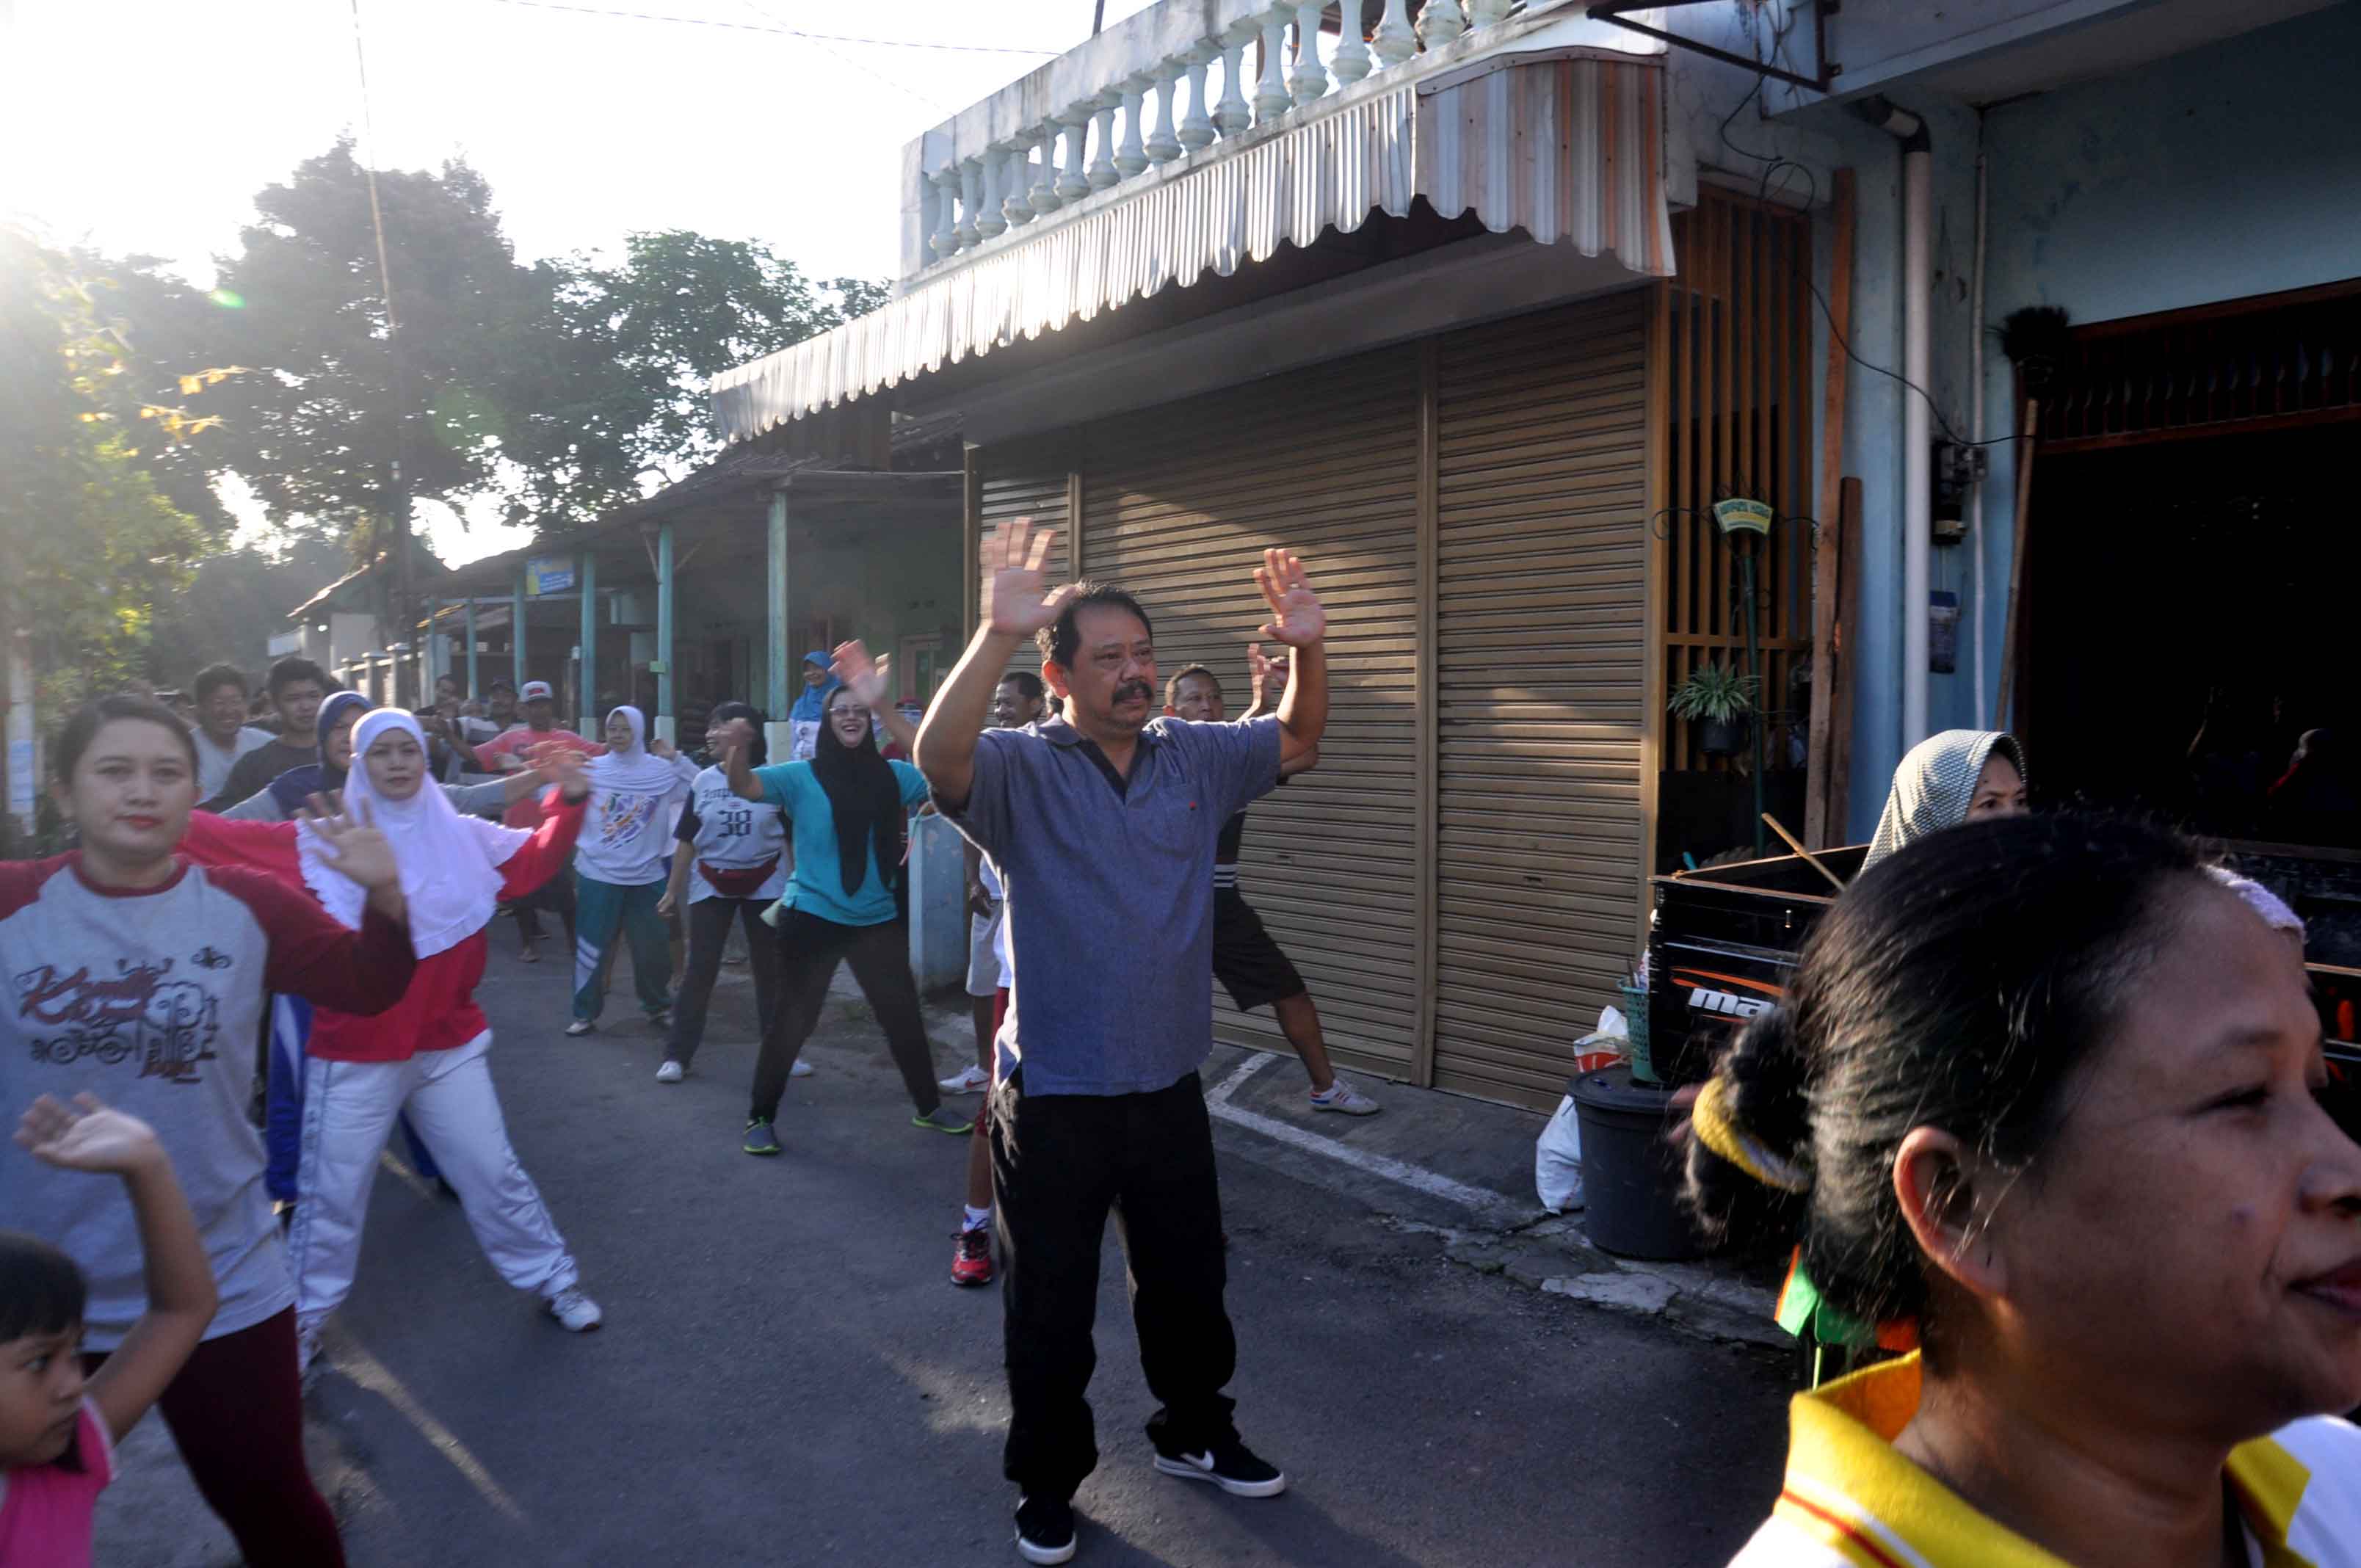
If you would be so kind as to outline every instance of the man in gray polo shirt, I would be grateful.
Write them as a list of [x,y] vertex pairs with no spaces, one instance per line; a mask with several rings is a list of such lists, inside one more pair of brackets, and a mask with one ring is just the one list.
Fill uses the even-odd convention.
[[[989,1109],[1012,1411],[1004,1469],[1020,1489],[1016,1547],[1028,1563],[1062,1563],[1075,1552],[1071,1495],[1098,1462],[1087,1391],[1102,1240],[1110,1209],[1120,1214],[1144,1372],[1160,1408],[1148,1424],[1159,1470],[1247,1497],[1277,1496],[1286,1479],[1240,1442],[1223,1388],[1235,1370],[1235,1341],[1223,1304],[1225,1273],[1212,1138],[1197,1070],[1210,1051],[1213,852],[1224,822],[1316,751],[1327,713],[1323,609],[1292,554],[1271,550],[1255,574],[1272,615],[1259,634],[1297,650],[1276,716],[1230,725],[1157,718],[1159,696],[1148,613],[1120,588],[1071,584],[1045,596],[1041,569],[1053,536],[1019,520],[983,543],[988,581],[980,630],[927,716],[915,749],[938,806],[1001,869],[1015,975]],[[1017,729],[983,730],[996,683],[1026,638],[1037,639],[1060,715]]]

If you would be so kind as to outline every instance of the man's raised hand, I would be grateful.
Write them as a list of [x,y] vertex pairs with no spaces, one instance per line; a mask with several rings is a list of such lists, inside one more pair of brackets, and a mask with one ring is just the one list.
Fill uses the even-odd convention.
[[833,673],[865,707],[875,709],[885,706],[890,699],[889,658],[873,661],[863,642],[857,639],[838,645],[833,654]]
[[994,633],[1023,639],[1053,623],[1078,587],[1071,583],[1045,595],[1043,568],[1055,541],[1054,528],[1036,529],[1029,519],[1019,518],[1001,527],[983,542],[980,559],[987,575],[982,609],[984,622]]
[[1271,612],[1271,620],[1259,628],[1260,636],[1297,649],[1319,644],[1325,633],[1325,610],[1309,583],[1301,560],[1294,553],[1282,549],[1267,549],[1264,554],[1264,564],[1255,569],[1255,578]]

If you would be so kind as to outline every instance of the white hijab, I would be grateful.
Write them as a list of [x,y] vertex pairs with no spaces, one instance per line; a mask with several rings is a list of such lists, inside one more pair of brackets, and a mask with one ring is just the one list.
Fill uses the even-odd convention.
[[2003,732],[1949,730],[1931,736],[1911,750],[1896,769],[1889,796],[1863,865],[1864,870],[1923,837],[1964,824],[1985,764],[1995,751],[2008,758],[2022,777],[2027,776],[2021,747],[2013,736]]
[[[421,959],[457,945],[489,924],[495,912],[504,880],[499,870],[532,835],[456,812],[424,761],[427,742],[414,717],[398,708],[378,708],[359,718],[352,732],[352,757],[343,797],[344,810],[356,815],[366,803],[373,824],[390,841],[399,868],[414,951]],[[329,866],[318,834],[306,825],[299,832],[299,853],[305,882],[329,913],[347,928],[359,928],[367,891]],[[410,733],[421,751],[421,784],[408,800],[391,801],[379,793],[370,782],[365,756],[376,740],[397,729]]]
[[609,726],[620,715],[631,730],[631,740],[628,748],[610,749],[605,755],[589,759],[585,770],[588,783],[595,789],[631,793],[668,794],[681,782],[680,773],[672,762],[653,756],[645,747],[646,720],[640,709],[631,706],[619,706],[608,714]]

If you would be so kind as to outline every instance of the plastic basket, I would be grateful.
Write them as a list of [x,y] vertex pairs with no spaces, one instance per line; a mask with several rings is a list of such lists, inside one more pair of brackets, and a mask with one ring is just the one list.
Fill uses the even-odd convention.
[[1647,1084],[1660,1082],[1653,1071],[1650,1051],[1649,1014],[1649,989],[1644,986],[1625,982],[1617,987],[1622,996],[1629,1038],[1629,1056],[1631,1073],[1635,1081]]

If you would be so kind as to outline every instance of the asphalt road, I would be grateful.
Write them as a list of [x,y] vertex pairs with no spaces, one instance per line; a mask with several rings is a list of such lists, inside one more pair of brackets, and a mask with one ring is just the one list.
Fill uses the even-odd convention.
[[[564,1038],[565,968],[517,965],[504,927],[484,996],[497,1029],[494,1062],[514,1138],[608,1313],[603,1332],[567,1336],[483,1264],[456,1207],[381,1172],[357,1289],[338,1320],[310,1408],[335,1455],[332,1476],[356,1568],[519,1568],[526,1564],[1015,1563],[998,1444],[1005,1410],[997,1290],[960,1291],[947,1282],[964,1143],[910,1126],[908,1102],[864,1014],[833,1003],[781,1117],[782,1158],[752,1159],[737,1148],[753,1040],[744,971],[728,971],[697,1072],[677,1088],[654,1083],[658,1037],[634,1015],[584,1039]],[[1148,1413],[1112,1234],[1098,1328],[1100,1468],[1078,1497],[1082,1564],[1718,1564],[1741,1542],[1776,1493],[1785,1397],[1774,1362],[1470,1272],[1440,1258],[1435,1242],[1384,1226],[1342,1169],[1333,1186],[1259,1164],[1256,1134],[1220,1126],[1242,1432],[1293,1480],[1283,1499],[1250,1502],[1154,1474],[1141,1427]]]

